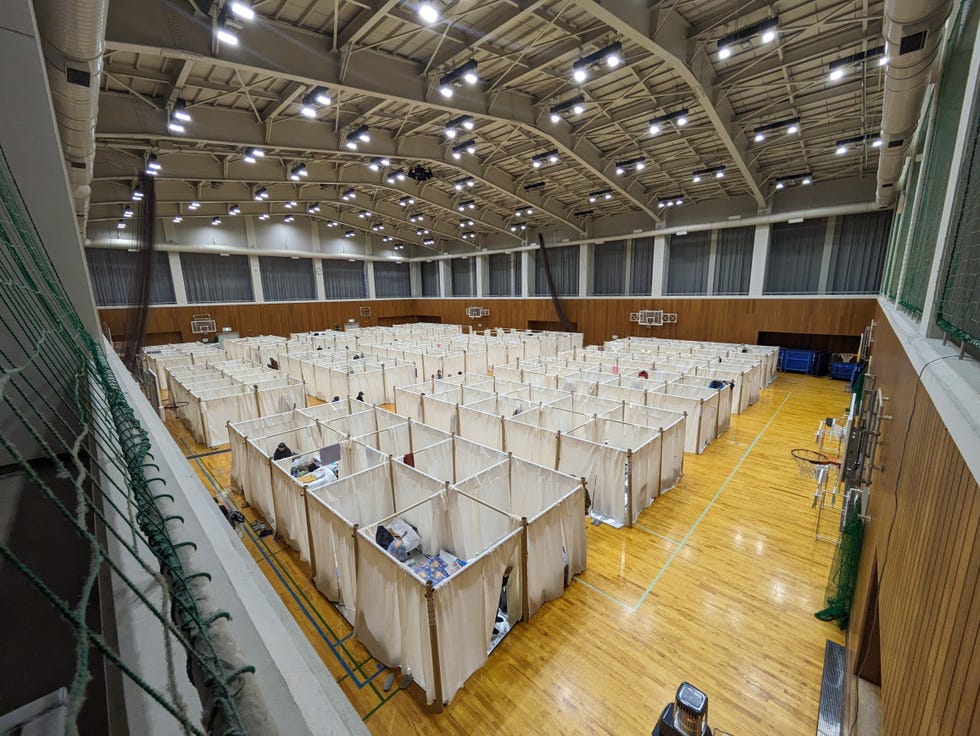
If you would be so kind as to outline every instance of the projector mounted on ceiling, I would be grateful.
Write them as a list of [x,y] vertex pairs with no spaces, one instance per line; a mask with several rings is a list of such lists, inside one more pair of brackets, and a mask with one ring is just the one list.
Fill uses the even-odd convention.
[[408,177],[418,182],[421,182],[429,180],[433,178],[433,174],[431,169],[418,164],[413,167],[409,168],[407,172]]

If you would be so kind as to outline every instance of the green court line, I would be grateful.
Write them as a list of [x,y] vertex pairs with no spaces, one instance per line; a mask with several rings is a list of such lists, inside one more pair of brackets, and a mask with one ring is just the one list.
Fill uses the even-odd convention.
[[662,539],[676,546],[679,542],[671,538],[654,531],[642,525],[638,524],[634,522],[633,527],[638,529],[651,535]]
[[743,454],[736,465],[729,474],[688,531],[645,591],[631,608],[633,612],[637,611],[654,587],[677,556],[717,500],[765,433],[790,397],[792,392],[789,392],[759,433]]
[[362,721],[365,722],[376,712],[384,705],[397,695],[401,691],[397,687],[391,694],[386,697],[383,697],[381,701],[363,717]]
[[630,609],[630,606],[611,595],[591,584],[587,582],[577,575],[573,577],[573,579],[587,588],[611,601],[612,602],[628,610]]

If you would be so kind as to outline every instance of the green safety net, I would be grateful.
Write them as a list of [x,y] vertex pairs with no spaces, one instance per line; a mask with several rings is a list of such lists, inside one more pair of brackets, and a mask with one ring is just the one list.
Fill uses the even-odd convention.
[[813,614],[819,619],[826,621],[836,621],[841,630],[848,628],[850,613],[858,572],[864,529],[864,524],[859,515],[860,499],[856,498],[848,509],[842,511],[845,517],[832,565],[825,597],[827,607]]
[[936,249],[941,217],[944,213],[947,188],[970,66],[975,33],[966,22],[973,3],[961,3],[956,19],[949,26],[950,37],[947,41],[943,72],[940,80],[923,164],[917,185],[920,191],[914,222],[909,234],[908,261],[899,303],[914,316],[921,317]]
[[[0,539],[0,559],[21,575],[70,626],[76,641],[75,675],[69,687],[68,733],[77,733],[76,723],[92,673],[92,654],[97,651],[174,720],[173,734],[245,734],[236,701],[253,667],[230,665],[215,646],[216,633],[229,614],[216,610],[205,616],[199,605],[208,588],[208,574],[187,570],[186,559],[193,542],[174,539],[184,520],[165,511],[169,498],[162,480],[155,478],[150,442],[116,380],[103,353],[74,310],[33,224],[3,154],[0,150],[0,298],[5,335],[0,344],[0,394],[3,417],[0,448],[17,473],[26,478],[51,515],[61,516],[89,550],[88,569],[78,600],[65,600],[55,591],[56,585],[24,561],[23,555]],[[95,629],[87,617],[100,574],[107,570],[132,602],[134,619],[160,629],[167,661],[167,681],[152,683],[124,658],[110,633]],[[204,714],[191,717],[180,695],[176,679],[179,665],[184,662],[201,698]],[[59,481],[73,486],[70,502],[42,477],[41,466],[54,465]]]
[[957,211],[951,232],[949,261],[940,284],[940,296],[937,308],[937,326],[957,340],[980,349],[980,149],[980,138],[977,128],[980,123],[980,111],[975,111],[971,137],[960,178],[960,188],[957,200]]

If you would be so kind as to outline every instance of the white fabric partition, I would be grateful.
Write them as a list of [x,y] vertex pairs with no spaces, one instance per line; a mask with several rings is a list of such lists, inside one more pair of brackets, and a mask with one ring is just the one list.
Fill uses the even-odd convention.
[[684,451],[698,455],[707,446],[708,440],[701,444],[700,422],[701,418],[701,400],[688,398],[661,392],[647,392],[647,405],[653,407],[686,414]]
[[701,402],[698,432],[699,453],[718,435],[718,419],[720,399],[720,394],[717,390],[707,389],[675,383],[665,385],[664,394],[697,400]]
[[[413,673],[414,678],[425,690],[428,702],[448,703],[468,677],[485,662],[495,615],[503,573],[516,551],[521,531],[515,520],[509,520],[513,528],[506,537],[488,542],[483,527],[463,522],[474,517],[465,508],[478,502],[451,491],[427,500],[414,509],[403,511],[399,515],[418,527],[425,548],[427,539],[432,549],[444,548],[468,561],[463,568],[431,589],[431,605],[426,599],[427,585],[373,542],[376,524],[358,530],[357,610],[354,635],[381,663]],[[434,616],[439,639],[439,669],[441,676],[437,682],[428,625],[430,609]]]
[[305,385],[291,378],[284,378],[259,384],[257,395],[260,416],[267,416],[297,409],[305,408],[307,404],[307,395]]
[[625,497],[625,474],[626,452],[618,448],[599,444],[574,436],[562,436],[562,452],[559,458],[558,470],[563,473],[585,479],[592,501],[592,512],[622,523],[626,524]]

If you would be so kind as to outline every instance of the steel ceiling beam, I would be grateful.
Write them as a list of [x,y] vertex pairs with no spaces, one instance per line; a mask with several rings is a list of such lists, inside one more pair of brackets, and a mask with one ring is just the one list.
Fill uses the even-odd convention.
[[[529,205],[580,232],[581,227],[561,209],[549,204],[545,198],[524,190],[502,170],[479,166],[470,155],[457,162],[449,154],[447,148],[427,137],[405,138],[395,141],[380,131],[372,131],[370,143],[362,144],[355,154],[342,146],[343,133],[334,133],[327,124],[298,119],[284,120],[273,126],[269,139],[265,140],[265,125],[256,122],[247,111],[210,108],[196,108],[192,125],[194,136],[176,136],[166,131],[166,118],[132,96],[103,94],[100,99],[101,114],[96,129],[96,141],[115,140],[138,141],[147,146],[189,146],[207,144],[230,152],[252,147],[275,150],[277,155],[285,159],[310,162],[320,155],[361,157],[366,162],[369,158],[385,156],[391,159],[441,164],[458,171],[460,177],[468,175],[495,190],[513,197],[517,205]],[[226,165],[243,180],[256,177],[259,164],[252,165],[239,161],[225,163],[216,161],[216,170],[202,177],[189,170],[187,179],[222,179],[225,175],[219,167]],[[266,180],[285,182],[286,174],[279,168],[275,179],[269,175]],[[503,221],[487,220],[487,224],[497,229],[503,228]]]
[[400,4],[400,0],[383,0],[371,3],[369,7],[360,10],[358,14],[340,30],[337,42],[337,47],[342,48],[355,45],[367,34],[392,10]]
[[[210,54],[211,26],[180,7],[162,0],[129,0],[125,5],[111,5],[106,32],[106,49],[177,59],[189,59],[211,65],[265,75],[272,75],[311,85],[317,84],[352,93],[379,97],[456,115],[465,114],[521,127],[533,137],[539,137],[590,172],[603,185],[613,189],[657,222],[656,202],[637,187],[626,188],[608,174],[612,166],[589,140],[574,136],[570,130],[551,130],[540,124],[540,111],[530,96],[504,89],[487,96],[477,89],[460,89],[450,104],[439,95],[416,62],[361,49],[345,70],[342,55],[329,51],[325,38],[299,29],[263,23],[250,24],[242,34],[239,47],[221,49],[219,58]],[[511,179],[500,171],[491,177],[501,190],[521,200],[519,192],[509,188]],[[579,232],[581,228],[573,222],[569,212],[551,212]]]
[[[519,240],[508,228],[508,219],[486,211],[462,214],[456,209],[456,197],[431,186],[422,186],[409,178],[395,186],[387,184],[384,174],[372,172],[365,167],[309,163],[310,177],[299,183],[284,181],[286,168],[276,161],[277,153],[270,151],[265,158],[253,164],[234,165],[230,176],[225,175],[223,162],[199,152],[158,148],[157,153],[164,168],[157,181],[172,183],[176,181],[209,182],[214,181],[233,185],[264,186],[270,189],[270,198],[281,194],[284,187],[297,195],[279,199],[286,202],[293,198],[298,202],[323,202],[328,195],[319,189],[320,185],[341,189],[365,187],[399,196],[412,196],[417,203],[408,209],[394,203],[403,220],[408,211],[423,210],[431,217],[434,211],[441,212],[446,223],[455,226],[460,218],[473,219],[477,225]],[[106,153],[117,153],[102,149],[96,161],[94,181],[124,182],[131,188],[133,177],[131,170],[135,160],[120,155],[118,160],[107,160]],[[235,197],[222,192],[221,201],[240,201],[245,194],[251,202],[252,191],[236,191]],[[460,197],[466,199],[480,196],[480,192],[467,189]],[[93,191],[93,198],[98,200],[98,192]]]
[[[859,21],[854,21],[854,28],[846,30],[835,29],[831,31],[818,26],[812,27],[790,37],[784,43],[785,51],[781,60],[774,47],[769,55],[754,58],[736,65],[731,65],[718,75],[717,84],[725,88],[780,71],[782,67],[796,65],[831,54],[842,56],[847,48],[865,41],[876,41],[881,37],[882,29],[881,20],[870,23],[867,33],[862,27]],[[813,36],[812,40],[803,42],[807,36]]]
[[679,15],[671,10],[661,17],[658,3],[649,8],[647,3],[636,3],[629,0],[605,0],[601,5],[594,0],[571,0],[581,8],[607,25],[623,38],[665,62],[688,84],[694,96],[706,113],[718,136],[760,208],[768,207],[757,166],[749,163],[746,138],[733,124],[733,109],[726,96],[719,87],[711,61],[704,53],[698,53],[698,44],[689,38],[691,29]]

